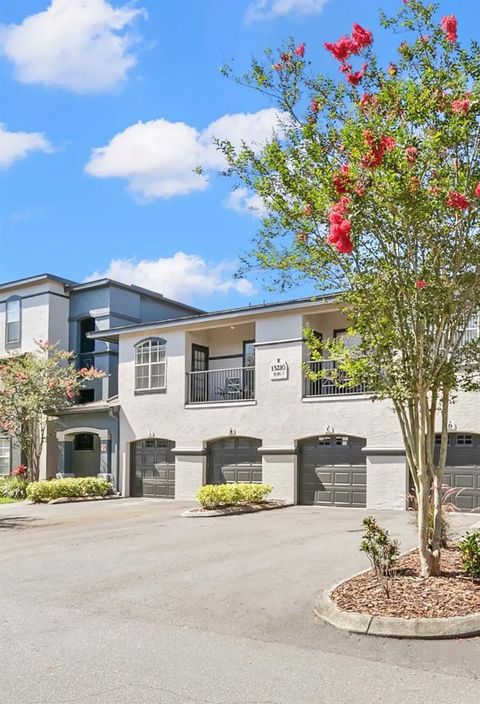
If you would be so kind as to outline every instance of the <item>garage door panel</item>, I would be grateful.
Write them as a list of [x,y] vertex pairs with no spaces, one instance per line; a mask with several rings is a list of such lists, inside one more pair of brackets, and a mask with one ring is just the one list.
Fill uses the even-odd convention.
[[158,439],[141,440],[135,444],[132,456],[133,461],[131,495],[136,496],[163,498],[175,498],[175,460],[171,451],[175,445],[173,441]]
[[362,449],[366,443],[363,439],[344,436],[333,436],[333,440],[330,444],[326,444],[324,438],[321,443],[318,438],[313,438],[300,444],[299,464],[299,503],[335,506],[353,506],[364,507],[366,503],[366,469]]
[[239,437],[220,439],[209,444],[208,451],[207,484],[236,483],[262,483],[262,469],[261,458],[258,451],[261,441],[256,439]]
[[[444,482],[447,486],[455,490],[449,498],[459,510],[466,511],[478,510],[480,506],[480,434],[471,433],[459,431],[449,434],[449,443],[447,451],[447,463]],[[436,448],[436,458],[438,458],[439,444]]]

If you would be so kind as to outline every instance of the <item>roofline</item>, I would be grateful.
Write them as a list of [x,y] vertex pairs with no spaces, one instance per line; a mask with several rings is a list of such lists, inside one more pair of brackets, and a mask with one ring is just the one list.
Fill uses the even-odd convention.
[[57,282],[62,284],[65,286],[72,286],[77,284],[74,281],[48,273],[41,274],[10,281],[4,283],[0,283],[0,290],[33,283],[41,281],[49,280]]
[[342,292],[333,292],[304,298],[274,303],[256,305],[238,308],[202,313],[197,315],[139,324],[115,327],[107,330],[89,333],[87,336],[92,339],[100,339],[110,341],[115,340],[121,335],[163,328],[174,328],[203,321],[214,321],[226,319],[233,317],[247,317],[253,313],[266,313],[278,310],[290,310],[298,308],[306,308],[319,303],[325,304],[335,302]]
[[204,313],[205,311],[196,307],[189,305],[173,299],[168,298],[159,292],[144,288],[134,284],[129,284],[108,278],[103,278],[82,283],[74,283],[66,287],[71,291],[78,291],[91,288],[96,288],[110,285],[130,291],[134,291],[154,299],[162,300],[168,303],[174,304],[180,307],[195,313]]

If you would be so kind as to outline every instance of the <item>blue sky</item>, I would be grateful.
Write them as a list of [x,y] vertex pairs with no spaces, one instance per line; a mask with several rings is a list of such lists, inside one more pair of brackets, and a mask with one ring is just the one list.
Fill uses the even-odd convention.
[[[276,47],[289,36],[306,43],[308,55],[322,72],[336,72],[335,63],[323,48],[323,42],[335,40],[357,21],[373,31],[379,54],[389,58],[387,39],[378,29],[377,1],[327,0],[187,0],[142,0],[126,3],[121,0],[0,0],[0,240],[0,279],[9,280],[47,271],[80,281],[99,273],[148,286],[209,309],[279,298],[263,289],[261,281],[239,283],[232,280],[236,257],[246,248],[259,223],[242,192],[231,198],[232,183],[215,175],[220,164],[210,141],[210,133],[243,136],[268,134],[274,117],[271,105],[259,96],[224,79],[218,70],[223,63],[234,60],[239,69],[247,66],[250,54],[260,54],[266,46]],[[480,27],[480,4],[441,0],[441,14],[457,13],[461,38],[470,38],[469,29]],[[206,164],[208,185],[192,173],[192,163]],[[382,7],[392,12],[401,0],[383,0]],[[312,291],[302,287],[291,295],[307,295]]]

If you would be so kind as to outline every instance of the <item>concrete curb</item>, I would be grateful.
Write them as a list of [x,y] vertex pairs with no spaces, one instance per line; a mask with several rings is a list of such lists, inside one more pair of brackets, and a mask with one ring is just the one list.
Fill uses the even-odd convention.
[[372,616],[362,613],[345,611],[340,609],[331,598],[330,594],[337,587],[333,587],[319,595],[313,611],[317,617],[338,629],[365,635],[398,638],[423,639],[443,639],[467,637],[472,637],[480,635],[480,612],[465,616],[442,618],[417,618],[407,619],[383,616]]
[[120,495],[108,495],[106,496],[97,496],[75,497],[61,497],[52,500],[40,502],[36,502],[26,499],[23,503],[30,505],[53,505],[69,503],[76,503],[98,501],[105,501],[112,500],[123,499],[124,497]]
[[187,510],[180,514],[181,517],[196,518],[204,518],[226,516],[236,516],[244,514],[258,513],[263,511],[267,511],[286,508],[295,505],[290,502],[273,502],[263,504],[227,507],[223,509],[205,510],[200,510],[197,508]]

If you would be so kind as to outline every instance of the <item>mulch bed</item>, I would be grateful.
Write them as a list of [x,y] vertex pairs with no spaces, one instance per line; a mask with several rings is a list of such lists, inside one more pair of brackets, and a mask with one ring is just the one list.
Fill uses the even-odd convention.
[[229,506],[219,507],[215,509],[206,509],[202,507],[195,507],[183,513],[182,516],[212,516],[235,515],[246,513],[252,513],[267,510],[285,508],[291,505],[290,503],[280,500],[273,499],[269,501],[256,503],[243,503],[233,506]]
[[441,568],[442,572],[440,577],[422,578],[419,573],[419,561],[418,550],[401,556],[397,562],[396,575],[391,583],[389,599],[371,570],[340,584],[330,595],[336,604],[341,610],[365,613],[372,615],[408,618],[426,618],[464,616],[475,613],[480,613],[480,582],[473,582],[462,574],[460,551],[454,547],[442,550]]

